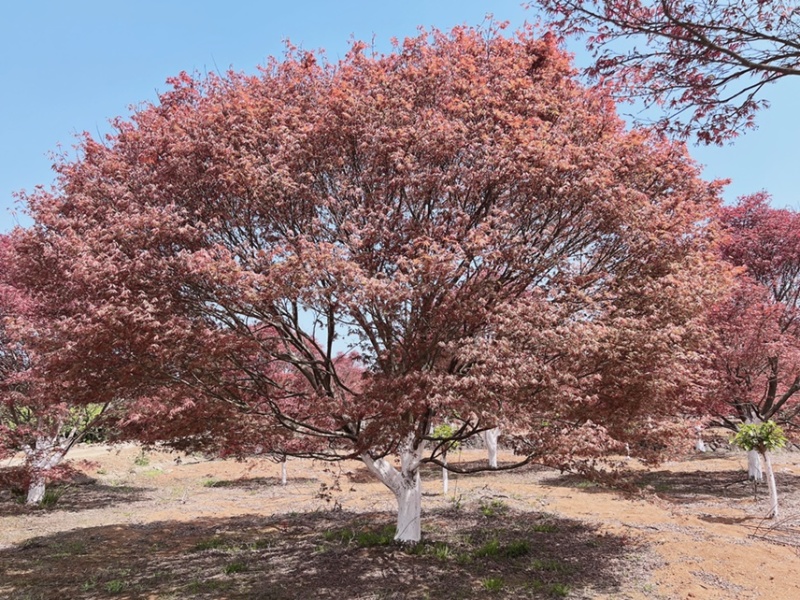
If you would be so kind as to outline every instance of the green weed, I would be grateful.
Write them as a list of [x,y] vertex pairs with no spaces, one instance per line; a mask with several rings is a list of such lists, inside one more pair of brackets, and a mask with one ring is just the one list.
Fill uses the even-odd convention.
[[497,592],[503,589],[504,585],[503,579],[499,577],[491,577],[482,580],[481,584],[484,589],[489,592]]
[[228,543],[222,538],[218,537],[214,537],[197,543],[191,550],[197,552],[201,551],[224,548],[228,546]]
[[246,565],[242,562],[236,561],[238,562],[233,562],[226,565],[223,570],[226,575],[230,575],[242,572],[246,570]]
[[495,517],[504,513],[508,510],[508,506],[501,500],[493,500],[488,503],[482,502],[479,507],[480,512],[487,518]]
[[115,579],[110,581],[106,583],[105,588],[107,592],[112,593],[120,593],[124,591],[127,587],[127,582],[119,579]]

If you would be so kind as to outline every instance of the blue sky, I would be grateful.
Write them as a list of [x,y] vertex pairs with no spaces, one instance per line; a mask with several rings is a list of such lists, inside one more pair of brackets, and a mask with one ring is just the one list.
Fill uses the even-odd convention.
[[[296,0],[291,2],[228,0],[140,0],[125,2],[114,0],[29,0],[4,4],[0,32],[0,232],[9,230],[15,222],[28,223],[24,216],[13,214],[15,191],[53,183],[49,152],[73,145],[75,134],[85,130],[95,135],[109,131],[108,119],[127,113],[130,105],[155,99],[156,93],[165,89],[164,79],[181,71],[253,70],[270,55],[281,55],[285,38],[307,49],[325,48],[331,60],[343,55],[351,37],[368,40],[374,38],[379,49],[388,49],[390,39],[413,35],[419,25],[448,29],[458,24],[480,25],[488,12],[515,25],[535,16],[521,8],[519,0],[453,0],[355,1]],[[693,148],[693,153],[705,166],[708,177],[733,178],[727,199],[766,188],[773,194],[775,206],[800,208],[800,166],[797,160],[797,145],[800,138],[800,118],[797,114],[800,81],[785,82],[768,90],[773,107],[759,116],[760,127],[726,148]]]

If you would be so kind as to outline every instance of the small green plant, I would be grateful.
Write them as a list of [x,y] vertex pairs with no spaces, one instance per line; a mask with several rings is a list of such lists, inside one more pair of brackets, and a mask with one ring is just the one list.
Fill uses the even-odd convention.
[[451,558],[453,554],[452,550],[448,544],[442,542],[438,542],[433,546],[431,554],[437,559],[445,561]]
[[85,591],[90,591],[96,588],[97,582],[97,577],[93,575],[89,580],[84,582],[81,587],[82,591],[87,592]]
[[214,537],[198,542],[191,550],[196,552],[208,550],[224,548],[228,545],[226,541],[219,537]]
[[333,542],[338,542],[344,544],[349,544],[354,538],[356,534],[354,530],[350,529],[342,529],[340,530],[327,530],[323,533],[323,537],[326,541]]
[[124,591],[127,587],[127,582],[119,579],[115,579],[107,582],[105,588],[107,592],[112,593],[120,593]]
[[138,456],[134,459],[134,464],[141,467],[148,466],[151,461],[143,449]]
[[246,566],[243,562],[237,561],[226,565],[223,570],[226,575],[230,575],[242,572],[246,570]]
[[43,497],[39,505],[40,507],[45,509],[52,508],[56,505],[70,486],[51,486],[46,489]]
[[503,589],[504,585],[504,580],[500,577],[489,577],[481,581],[481,584],[484,589],[489,592],[497,592]]
[[532,528],[533,532],[544,533],[552,533],[558,531],[558,527],[554,524],[545,522],[546,523],[541,523],[535,524]]
[[501,549],[499,541],[496,538],[487,542],[473,552],[473,556],[477,558],[492,557],[498,557],[501,553]]
[[549,592],[551,596],[556,597],[566,597],[569,592],[569,588],[566,584],[560,583],[555,583],[550,586]]
[[785,447],[788,441],[782,429],[772,420],[761,423],[745,424],[740,426],[735,436],[730,440],[732,444],[746,451],[756,451],[763,454],[764,452],[771,451]]
[[259,538],[253,541],[248,544],[248,548],[252,550],[258,550],[267,549],[271,548],[274,544],[274,540],[265,536],[264,538]]
[[367,547],[386,546],[392,544],[394,540],[395,530],[395,526],[386,526],[378,531],[365,531],[357,533],[355,538],[356,544],[360,547]]
[[335,542],[346,544],[353,542],[358,546],[363,548],[390,545],[394,542],[395,526],[388,525],[377,531],[371,530],[357,531],[350,528],[338,530],[329,530],[324,532],[323,536],[326,541]]
[[538,570],[559,573],[565,573],[570,571],[571,569],[570,565],[556,559],[534,559],[531,564],[532,567]]
[[75,541],[70,541],[55,545],[54,548],[55,552],[53,556],[56,557],[63,557],[87,554],[87,550],[85,542],[78,540]]
[[451,508],[456,511],[460,511],[464,505],[464,498],[463,494],[458,494],[451,497],[450,500],[451,504]]
[[506,504],[503,501],[495,499],[488,503],[482,502],[479,507],[480,512],[486,517],[489,518],[497,516],[506,512],[508,508]]
[[530,551],[530,547],[527,541],[523,540],[517,540],[519,541],[514,541],[504,547],[503,551],[506,556],[510,558],[516,558],[527,555]]

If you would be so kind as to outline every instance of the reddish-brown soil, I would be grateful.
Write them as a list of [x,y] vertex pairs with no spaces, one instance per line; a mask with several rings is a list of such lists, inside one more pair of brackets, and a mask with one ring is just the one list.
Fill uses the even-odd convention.
[[[84,469],[90,479],[70,486],[51,509],[30,509],[18,504],[8,491],[0,495],[0,597],[13,599],[134,598],[162,599],[195,598],[462,598],[743,599],[800,600],[800,565],[795,545],[800,518],[800,453],[783,453],[774,457],[784,517],[776,524],[761,519],[768,507],[764,488],[754,500],[752,485],[744,481],[745,455],[737,453],[700,455],[640,472],[640,495],[610,491],[580,479],[540,468],[450,478],[450,494],[442,496],[439,470],[424,471],[423,544],[413,549],[389,544],[394,517],[394,498],[357,463],[330,465],[301,460],[288,461],[288,486],[279,485],[280,466],[270,461],[214,461],[159,452],[140,453],[138,447],[83,446],[72,457],[94,463]],[[450,461],[483,461],[483,451],[467,450]]]

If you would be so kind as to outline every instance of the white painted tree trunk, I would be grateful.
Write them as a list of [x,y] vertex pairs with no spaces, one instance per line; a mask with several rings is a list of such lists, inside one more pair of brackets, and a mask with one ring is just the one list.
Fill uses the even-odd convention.
[[762,468],[760,455],[755,449],[747,452],[748,458],[748,479],[760,482],[764,480],[764,476]]
[[26,456],[26,466],[30,475],[30,481],[26,498],[26,505],[40,505],[45,498],[47,476],[49,471],[60,463],[66,453],[67,441],[60,443],[57,435],[51,438],[42,435],[37,437],[34,448],[29,446],[24,449]]
[[287,464],[286,466],[287,460],[284,456],[281,462],[281,485],[286,487],[287,483]]
[[442,457],[444,465],[442,468],[442,477],[443,491],[443,495],[447,495],[449,486],[449,472],[446,467],[447,463],[447,459],[446,454]]
[[695,428],[696,434],[696,441],[695,448],[697,452],[706,453],[706,447],[703,440],[702,435],[702,428],[698,426]]
[[362,460],[370,471],[395,494],[398,506],[397,528],[394,539],[402,543],[418,543],[421,538],[421,502],[422,494],[419,467],[423,449],[421,444],[417,448],[413,447],[413,438],[409,437],[400,449],[401,467],[399,471],[384,458],[374,459],[367,453],[361,455]]
[[768,515],[769,518],[777,519],[779,512],[777,490],[774,473],[771,461],[771,457],[769,452],[764,452],[762,455],[766,469],[767,480],[770,494],[770,512]]
[[483,432],[483,438],[487,448],[488,454],[488,460],[490,468],[495,469],[498,467],[497,458],[497,451],[498,439],[501,433],[499,428],[492,428],[494,429],[487,430]]

